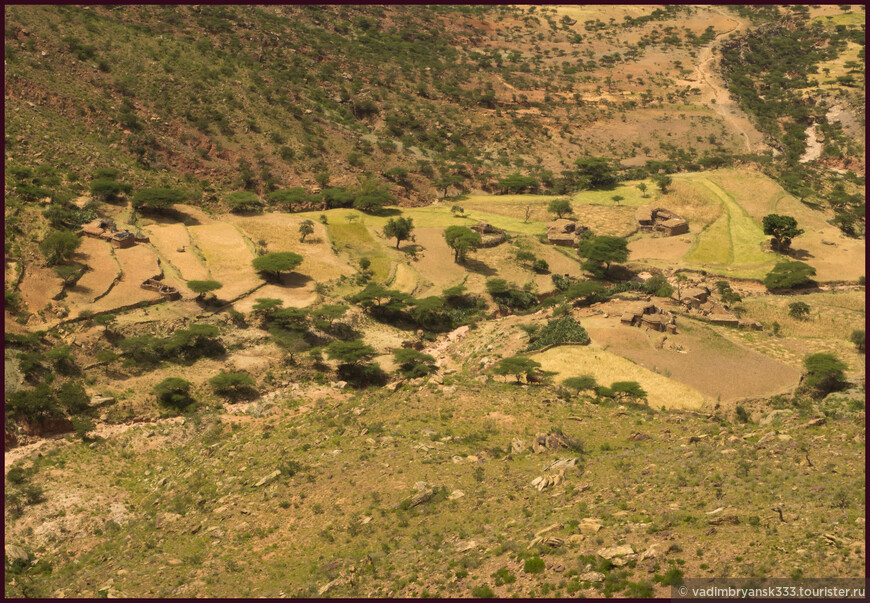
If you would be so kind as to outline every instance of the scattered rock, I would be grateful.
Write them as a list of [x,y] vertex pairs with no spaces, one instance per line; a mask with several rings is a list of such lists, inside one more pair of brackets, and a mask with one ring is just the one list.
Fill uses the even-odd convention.
[[184,562],[183,561],[179,559],[171,559],[167,562],[169,565],[176,566],[180,565]]
[[564,545],[564,540],[559,538],[550,536],[543,539],[543,544],[552,548],[556,548],[560,547]]
[[115,403],[116,401],[114,397],[108,396],[96,395],[90,398],[90,407],[100,407]]
[[584,536],[580,534],[571,534],[573,535],[569,536],[567,542],[570,544],[577,544],[581,543],[584,539]]
[[542,529],[535,533],[535,536],[541,536],[549,532],[563,527],[563,524],[558,523],[554,523],[554,524]]
[[360,520],[361,525],[365,525],[369,523],[373,520],[373,516],[362,516]]
[[799,428],[806,428],[823,425],[826,423],[826,416],[821,416],[813,419],[806,423],[799,426]]
[[434,489],[428,486],[427,482],[418,482],[414,485],[417,492],[411,499],[411,507],[417,506],[426,502],[432,499],[435,493]]
[[605,559],[611,560],[617,557],[621,557],[634,554],[634,550],[631,545],[625,545],[599,549],[596,554]]
[[255,487],[260,487],[269,483],[275,480],[281,474],[281,470],[276,470],[268,475],[260,479],[255,485]]
[[29,555],[25,549],[17,545],[5,544],[5,561],[7,566],[12,566],[18,564],[25,564],[29,562]]
[[581,582],[584,581],[596,583],[603,582],[605,578],[605,574],[598,572],[592,571],[581,574],[577,577]]
[[759,421],[759,425],[768,425],[774,421],[778,419],[782,420],[783,419],[793,415],[793,411],[785,409],[781,409],[779,410],[775,410],[771,412],[766,416]]
[[638,432],[636,432],[627,438],[631,441],[639,441],[646,440],[650,439],[650,436],[646,434],[642,434]]
[[511,446],[511,452],[514,454],[521,454],[527,450],[527,447],[525,443],[522,439],[517,438],[512,441]]
[[709,520],[707,524],[716,526],[721,525],[738,525],[740,522],[739,518],[735,515],[717,517]]
[[653,559],[657,557],[658,551],[658,544],[653,544],[645,551],[639,556],[639,561],[643,561],[647,559]]
[[580,523],[578,527],[582,535],[583,534],[591,535],[595,534],[602,529],[603,526],[600,520],[596,519],[588,518],[584,518]]
[[456,552],[465,552],[471,550],[480,546],[475,540],[471,540],[466,542],[460,541],[456,543]]
[[329,582],[323,586],[318,590],[318,595],[322,595],[324,594],[334,586],[338,584],[340,580],[341,579],[336,579]]
[[465,496],[464,492],[460,490],[455,490],[448,496],[448,500],[457,500]]

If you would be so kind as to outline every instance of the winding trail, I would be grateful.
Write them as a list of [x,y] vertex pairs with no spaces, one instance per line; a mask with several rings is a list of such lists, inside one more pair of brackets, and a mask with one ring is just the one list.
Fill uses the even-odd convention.
[[[762,136],[754,127],[747,116],[740,109],[725,86],[721,84],[719,75],[715,68],[714,50],[726,36],[746,29],[746,23],[722,12],[717,10],[720,15],[732,21],[734,25],[731,29],[717,35],[712,43],[702,49],[696,69],[696,78],[708,87],[712,95],[710,105],[728,124],[740,134],[744,141],[747,153],[761,152],[770,148],[760,140]],[[753,145],[750,136],[751,131],[759,141]]]

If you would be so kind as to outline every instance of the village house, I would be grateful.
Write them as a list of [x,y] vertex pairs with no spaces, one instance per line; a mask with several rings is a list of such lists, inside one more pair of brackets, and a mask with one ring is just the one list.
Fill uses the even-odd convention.
[[115,248],[127,248],[132,246],[136,243],[149,242],[149,238],[141,234],[136,234],[132,233],[127,230],[119,231],[112,220],[96,219],[82,226],[80,235],[96,238],[107,241]]
[[656,232],[661,233],[667,236],[674,236],[687,233],[689,229],[687,221],[673,212],[663,208],[654,208],[650,206],[640,206],[636,212],[636,218],[639,230],[647,232]]
[[627,326],[644,326],[653,330],[675,334],[676,332],[676,325],[675,316],[670,312],[664,310],[651,303],[648,303],[624,312],[620,318],[620,322]]
[[582,226],[578,226],[575,221],[570,220],[563,218],[550,221],[546,226],[547,239],[550,244],[562,246],[574,246],[579,235],[588,230],[588,227]]

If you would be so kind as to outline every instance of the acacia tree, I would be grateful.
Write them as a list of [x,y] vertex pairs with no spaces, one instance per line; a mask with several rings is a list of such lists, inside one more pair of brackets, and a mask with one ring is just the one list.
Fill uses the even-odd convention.
[[611,186],[616,183],[616,175],[611,160],[603,157],[588,157],[575,160],[578,174],[584,179],[587,187],[591,189],[599,189]]
[[637,188],[641,191],[642,197],[646,198],[647,197],[646,192],[648,187],[647,186],[645,182],[640,182],[637,186]]
[[790,246],[792,239],[804,233],[803,229],[798,228],[797,223],[794,217],[774,214],[769,214],[763,218],[763,233],[772,237],[772,246],[777,250],[782,251],[786,251]]
[[587,259],[582,267],[594,273],[601,273],[601,266],[604,265],[603,273],[606,274],[613,262],[623,262],[628,259],[629,253],[627,246],[627,240],[621,237],[609,236],[596,236],[581,241],[579,245],[579,255]]
[[567,199],[553,199],[548,206],[548,211],[557,215],[560,220],[564,215],[573,213],[573,209],[569,200]]
[[511,375],[515,376],[517,383],[520,383],[521,376],[525,375],[527,379],[534,374],[535,370],[541,367],[540,363],[529,358],[518,356],[506,358],[499,361],[492,369],[494,374],[502,376]]
[[300,234],[300,242],[304,242],[306,237],[314,233],[313,221],[309,219],[305,219],[300,225],[298,230]]
[[448,245],[454,252],[454,261],[462,264],[465,260],[468,252],[477,249],[482,242],[482,238],[480,234],[466,227],[460,226],[450,226],[444,232],[444,237]]
[[186,200],[186,194],[179,190],[167,188],[148,188],[138,191],[133,197],[131,203],[134,209],[142,211],[149,211],[157,213],[164,212],[169,209],[175,204]]
[[672,177],[666,174],[661,174],[654,177],[656,183],[663,195],[667,193],[672,183]]
[[81,239],[72,232],[64,231],[52,231],[39,245],[40,251],[43,253],[49,266],[53,266],[59,263],[69,260],[81,244]]
[[193,291],[198,294],[196,300],[202,300],[206,293],[219,289],[223,286],[220,282],[212,280],[193,280],[187,282],[187,286]]
[[254,268],[259,271],[265,273],[275,279],[279,279],[282,272],[291,271],[297,267],[304,259],[301,255],[291,252],[277,252],[264,255],[254,259],[252,263]]
[[396,248],[398,249],[401,241],[410,239],[412,230],[414,229],[412,218],[408,217],[401,217],[394,219],[391,218],[385,226],[383,232],[386,237],[391,238],[397,238]]

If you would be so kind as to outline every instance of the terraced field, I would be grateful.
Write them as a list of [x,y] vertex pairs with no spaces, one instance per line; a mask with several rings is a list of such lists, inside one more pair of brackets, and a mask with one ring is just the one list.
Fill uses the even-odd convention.
[[190,226],[188,230],[194,243],[201,252],[212,278],[224,284],[219,294],[224,299],[233,299],[263,282],[251,264],[255,257],[250,244],[232,223],[215,223]]

